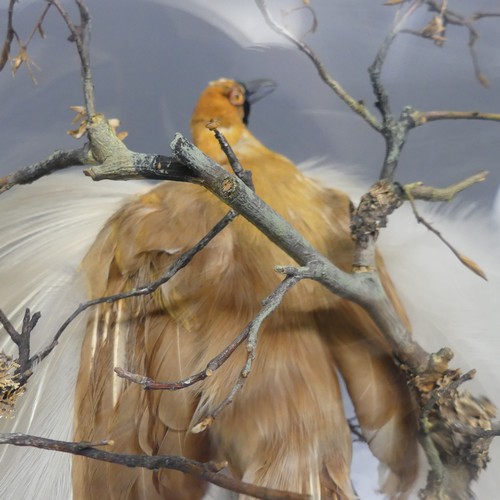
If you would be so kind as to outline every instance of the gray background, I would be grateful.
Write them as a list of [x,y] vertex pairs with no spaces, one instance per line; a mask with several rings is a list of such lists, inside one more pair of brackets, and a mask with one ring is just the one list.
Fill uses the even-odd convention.
[[[310,62],[300,53],[273,33],[263,22],[252,0],[174,1],[88,0],[93,19],[92,57],[98,110],[122,120],[122,128],[130,133],[126,142],[130,148],[145,152],[168,152],[168,145],[176,130],[188,135],[189,117],[198,94],[208,81],[223,76],[234,77],[242,81],[263,77],[274,79],[280,85],[276,92],[254,108],[250,123],[252,130],[269,146],[299,162],[314,157],[324,157],[328,163],[341,163],[371,181],[378,175],[384,152],[382,138],[350,111],[319,79]],[[73,115],[68,106],[82,103],[79,68],[74,46],[66,41],[67,29],[53,11],[45,22],[46,40],[33,40],[29,52],[42,71],[34,70],[39,83],[35,87],[24,68],[12,79],[7,68],[0,76],[0,170],[5,173],[45,157],[56,148],[76,146],[75,141],[65,134]],[[500,59],[496,34],[500,28],[499,18],[480,21],[481,37],[477,45],[481,66],[492,84],[487,90],[475,81],[468,52],[466,31],[451,27],[447,31],[448,40],[443,48],[436,47],[429,41],[406,35],[397,40],[388,58],[383,77],[392,98],[393,110],[398,112],[406,103],[423,110],[446,109],[500,111]],[[448,184],[481,169],[491,170],[488,182],[473,188],[461,198],[490,203],[500,181],[498,124],[490,122],[455,121],[430,124],[412,131],[403,154],[397,177],[402,182],[418,180],[431,184]],[[366,71],[397,10],[369,0],[316,0],[312,2],[319,19],[318,31],[306,38],[341,84],[355,97],[371,105],[374,101]],[[44,1],[22,1],[18,6],[16,21],[21,37],[26,37]],[[468,14],[480,9],[500,11],[499,0],[474,1],[450,1],[452,7]],[[310,17],[306,12],[295,16],[292,23],[299,31],[309,24]],[[429,14],[422,8],[413,18],[414,27],[424,26]],[[299,1],[273,1],[272,5],[299,5]],[[1,30],[5,30],[6,14],[0,9]]]

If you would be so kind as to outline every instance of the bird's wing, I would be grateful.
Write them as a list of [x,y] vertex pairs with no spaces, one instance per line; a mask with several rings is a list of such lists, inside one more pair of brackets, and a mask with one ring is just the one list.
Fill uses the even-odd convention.
[[[42,316],[32,335],[32,354],[48,344],[61,324],[85,297],[84,288],[77,277],[77,267],[95,238],[103,223],[127,197],[145,188],[142,182],[112,182],[94,183],[77,170],[53,175],[28,186],[19,186],[0,196],[0,307],[16,327],[20,327],[25,308],[29,307],[32,313],[40,310]],[[58,439],[72,440],[73,416],[73,393],[78,369],[80,347],[86,319],[82,315],[70,327],[61,338],[53,353],[35,368],[35,373],[28,383],[27,392],[18,400],[14,419],[0,419],[0,432],[22,432]],[[66,499],[71,497],[70,456],[34,449],[3,445],[0,449],[0,498],[15,498],[34,499],[43,498]],[[18,353],[5,331],[0,329],[0,349],[16,358]]]

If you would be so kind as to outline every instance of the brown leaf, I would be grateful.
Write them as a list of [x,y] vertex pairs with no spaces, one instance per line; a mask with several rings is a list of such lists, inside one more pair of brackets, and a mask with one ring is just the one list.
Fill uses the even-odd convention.
[[191,433],[195,434],[200,433],[204,431],[209,427],[211,426],[214,421],[214,419],[212,416],[208,416],[204,418],[204,419],[191,429]]
[[389,6],[394,5],[401,4],[405,2],[407,0],[387,0],[383,5]]
[[24,387],[19,384],[18,380],[19,376],[14,371],[20,366],[3,352],[0,352],[0,418],[14,418],[14,408],[18,397],[24,393]]
[[437,15],[420,31],[421,35],[425,37],[432,38],[444,32],[445,29],[442,16]]
[[40,70],[40,68],[30,57],[25,46],[19,44],[19,52],[17,56],[11,59],[11,66],[13,77],[21,65],[25,64],[30,76],[35,84],[37,84],[37,81],[33,73],[32,67],[36,68],[36,69]]
[[490,83],[486,76],[482,73],[478,73],[477,76],[478,81],[485,87],[488,88],[490,85]]
[[78,128],[74,130],[68,130],[67,133],[76,139],[79,139],[85,135],[87,130],[87,124],[88,124],[87,120],[82,120]]
[[128,132],[125,131],[117,132],[117,128],[119,127],[121,123],[119,119],[117,118],[112,118],[108,120],[108,124],[110,125],[118,139],[122,141],[128,136]]
[[118,139],[122,141],[128,136],[128,132],[126,131],[121,131],[123,132],[118,132],[116,135]]
[[462,254],[458,253],[457,252],[457,256],[462,263],[473,272],[482,278],[487,281],[487,278],[485,273],[480,266],[471,259]]
[[70,109],[76,113],[76,116],[73,118],[72,123],[74,124],[82,121],[87,119],[86,107],[78,105],[76,106],[70,106]]

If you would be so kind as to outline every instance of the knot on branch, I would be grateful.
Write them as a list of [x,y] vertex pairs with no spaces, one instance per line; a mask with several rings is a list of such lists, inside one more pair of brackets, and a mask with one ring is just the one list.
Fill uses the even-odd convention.
[[231,176],[225,176],[221,181],[221,193],[225,200],[231,200],[235,195],[238,191],[238,186],[235,178]]
[[91,145],[91,152],[97,163],[103,163],[110,158],[129,157],[130,153],[124,143],[118,137],[106,118],[101,114],[92,115],[87,125],[87,130]]
[[363,195],[358,206],[353,213],[351,217],[351,233],[354,240],[363,248],[367,248],[371,240],[376,240],[378,236],[379,230],[387,225],[387,217],[403,203],[401,190],[393,182],[383,179],[374,184],[368,193]]

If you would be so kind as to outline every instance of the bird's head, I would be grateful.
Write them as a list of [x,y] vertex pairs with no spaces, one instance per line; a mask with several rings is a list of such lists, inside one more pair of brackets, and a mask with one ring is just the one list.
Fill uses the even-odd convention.
[[211,82],[200,95],[192,116],[191,127],[194,143],[202,147],[209,139],[207,124],[212,123],[220,129],[230,143],[235,143],[246,128],[250,111],[251,105],[273,91],[276,86],[274,81],[263,79],[255,80],[245,83],[238,82],[234,80],[222,78]]

